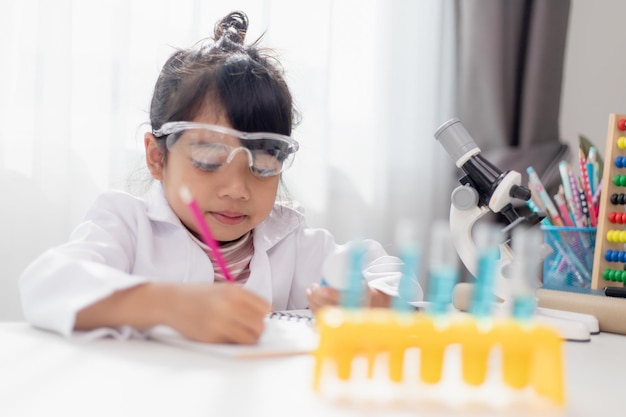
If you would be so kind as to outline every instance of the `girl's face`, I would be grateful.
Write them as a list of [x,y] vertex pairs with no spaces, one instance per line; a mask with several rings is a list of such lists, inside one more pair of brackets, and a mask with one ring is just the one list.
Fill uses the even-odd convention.
[[[199,237],[199,230],[189,208],[179,195],[181,187],[187,186],[197,202],[216,240],[223,242],[236,240],[257,226],[269,215],[275,202],[280,176],[258,177],[252,174],[248,165],[248,154],[244,152],[237,152],[231,162],[223,165],[215,171],[204,171],[195,166],[190,158],[183,152],[169,151],[166,163],[163,158],[163,153],[157,144],[155,137],[150,132],[145,135],[146,161],[153,177],[162,182],[166,198],[173,210],[187,228]],[[228,120],[222,115],[211,112],[205,112],[191,121],[202,123],[211,124],[232,128]],[[232,146],[239,146],[235,137]]]

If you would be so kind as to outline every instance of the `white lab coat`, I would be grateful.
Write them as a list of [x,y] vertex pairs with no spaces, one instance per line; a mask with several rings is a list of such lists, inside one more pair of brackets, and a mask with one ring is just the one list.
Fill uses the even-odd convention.
[[[66,244],[46,251],[24,271],[19,282],[23,308],[26,319],[35,326],[58,332],[66,336],[83,334],[72,330],[77,312],[117,291],[147,282],[214,282],[214,270],[208,256],[192,239],[165,199],[160,183],[156,183],[146,198],[142,199],[120,191],[112,191],[102,194],[93,204]],[[250,265],[250,275],[244,287],[268,300],[274,310],[307,308],[305,291],[308,286],[322,279],[322,263],[328,255],[341,248],[327,230],[307,228],[302,213],[288,206],[276,205],[268,218],[255,229],[253,234],[254,252]],[[368,240],[364,274],[370,286],[396,296],[401,262],[397,258],[387,255],[381,245],[374,241]],[[92,337],[107,335],[124,338],[142,333],[128,327],[117,329],[99,329],[90,333]]]

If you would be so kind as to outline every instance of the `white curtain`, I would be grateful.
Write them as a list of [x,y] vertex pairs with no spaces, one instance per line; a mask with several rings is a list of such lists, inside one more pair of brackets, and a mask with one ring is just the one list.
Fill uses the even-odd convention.
[[149,101],[160,67],[176,47],[186,47],[211,34],[214,22],[233,9],[243,9],[250,17],[249,42],[264,33],[263,45],[277,49],[303,119],[293,134],[302,145],[295,164],[283,177],[290,195],[305,206],[311,226],[330,229],[340,242],[359,237],[379,239],[393,254],[395,226],[402,219],[412,220],[418,237],[426,243],[433,219],[447,217],[449,194],[453,180],[453,163],[432,136],[439,123],[448,118],[451,60],[450,9],[447,1],[331,0],[291,1],[133,0],[1,0],[0,9],[0,183],[3,201],[0,207],[0,321],[22,318],[16,284],[20,272],[44,249],[64,242],[96,195],[109,188],[125,189],[147,177],[147,171],[136,171],[143,163],[142,136],[147,127]]

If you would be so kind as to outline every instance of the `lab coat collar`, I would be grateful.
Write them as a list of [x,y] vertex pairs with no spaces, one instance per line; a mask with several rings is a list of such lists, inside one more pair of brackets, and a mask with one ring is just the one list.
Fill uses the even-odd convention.
[[270,214],[254,231],[254,243],[255,249],[259,249],[268,250],[283,239],[289,234],[305,223],[304,216],[300,209],[282,204],[275,204]]
[[147,216],[154,221],[160,221],[182,226],[182,223],[178,217],[171,208],[166,198],[160,181],[155,181],[152,185],[146,197],[147,207]]

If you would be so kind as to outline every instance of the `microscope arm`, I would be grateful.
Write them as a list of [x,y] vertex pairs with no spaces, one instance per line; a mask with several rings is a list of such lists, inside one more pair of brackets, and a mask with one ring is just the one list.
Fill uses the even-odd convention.
[[478,252],[472,236],[472,229],[474,225],[478,220],[489,212],[488,208],[484,206],[475,206],[465,209],[458,209],[453,202],[450,208],[450,226],[455,247],[460,258],[464,265],[473,276],[477,276],[476,256]]
[[[476,198],[471,195],[475,193],[474,188],[467,186],[459,186],[452,193],[452,203],[450,209],[450,226],[453,238],[454,245],[459,257],[469,272],[475,277],[477,276],[477,266],[476,262],[478,250],[472,235],[473,226],[484,216],[491,211],[485,206],[479,206],[475,204]],[[511,280],[507,279],[508,267],[511,263],[513,259],[513,254],[507,243],[500,244],[500,258],[496,272],[499,278],[495,280],[494,295],[505,301],[509,299],[512,293]]]

